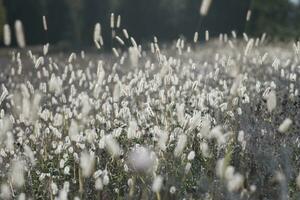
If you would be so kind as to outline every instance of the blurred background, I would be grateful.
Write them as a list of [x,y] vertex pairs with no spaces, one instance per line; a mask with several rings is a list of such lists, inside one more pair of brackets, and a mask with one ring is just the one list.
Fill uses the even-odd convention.
[[[182,35],[191,40],[195,31],[199,31],[200,38],[204,39],[204,31],[209,30],[211,36],[217,36],[221,33],[230,33],[233,29],[237,32],[239,37],[244,32],[253,36],[259,36],[265,32],[273,39],[285,40],[298,39],[300,32],[300,11],[299,0],[213,0],[207,16],[200,17],[199,10],[201,4],[201,0],[0,0],[0,27],[6,23],[10,25],[13,33],[14,22],[18,19],[22,21],[24,26],[27,45],[33,45],[42,44],[49,42],[52,44],[69,46],[86,47],[93,45],[93,32],[95,23],[100,22],[102,27],[103,36],[105,42],[110,36],[109,19],[112,12],[116,15],[120,14],[122,17],[121,27],[128,29],[128,32],[140,42],[151,39],[154,35],[158,37],[160,41],[168,42]],[[42,15],[47,16],[48,30],[47,34],[43,29]],[[246,17],[248,9],[252,10],[251,20],[246,23]],[[0,46],[3,47],[3,30],[1,28],[0,33]],[[12,45],[16,45],[14,39]]]

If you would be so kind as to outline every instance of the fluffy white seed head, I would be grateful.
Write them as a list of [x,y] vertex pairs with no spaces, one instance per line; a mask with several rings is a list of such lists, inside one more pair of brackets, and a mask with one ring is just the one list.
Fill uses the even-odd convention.
[[112,48],[113,53],[118,59],[119,55],[119,54],[116,48]]
[[26,46],[25,37],[24,31],[23,29],[23,25],[21,21],[20,20],[16,20],[15,23],[15,30],[17,43],[20,48],[24,48]]
[[120,45],[124,45],[125,44],[123,40],[118,36],[115,37],[117,41],[118,41]]
[[275,179],[278,183],[282,183],[286,181],[286,177],[284,173],[280,171],[276,171],[275,174],[274,179],[275,177]]
[[138,126],[136,121],[135,120],[131,120],[129,123],[129,126],[127,132],[127,137],[128,139],[139,138],[140,136],[140,134],[138,132]]
[[136,148],[132,150],[129,154],[128,160],[129,164],[135,171],[140,172],[148,172],[153,169],[156,156],[150,152],[147,148],[143,147],[136,147]]
[[71,124],[69,128],[69,132],[68,130],[69,134],[69,136],[72,142],[73,141],[78,141],[79,139],[79,127],[76,121],[74,119],[73,121],[72,119]]
[[113,137],[112,135],[109,135],[105,136],[105,146],[110,154],[114,157],[116,157],[120,155],[121,153],[121,149],[118,143]]
[[212,2],[212,0],[202,0],[201,6],[200,9],[200,15],[205,16],[206,16],[209,10],[210,6]]
[[163,178],[162,177],[158,175],[158,176],[155,177],[152,185],[152,191],[155,192],[155,193],[160,191],[162,186]]
[[134,38],[132,37],[130,37],[130,40],[133,46],[133,47],[138,48],[138,46]]
[[192,164],[189,162],[188,162],[185,167],[185,174],[188,174],[190,171]]
[[231,95],[237,95],[238,91],[238,90],[240,87],[242,83],[243,77],[242,75],[238,75],[235,79],[231,87],[230,92]]
[[93,173],[95,162],[94,154],[89,153],[85,152],[83,152],[82,154],[81,152],[80,162],[80,166],[82,170],[82,174],[84,177],[88,177]]
[[222,158],[218,160],[216,166],[216,173],[218,177],[223,178],[225,173],[226,166],[225,165],[225,160],[226,159]]
[[211,126],[211,119],[210,121],[209,117],[205,117],[202,122],[200,132],[201,137],[207,137],[209,133]]
[[276,92],[273,90],[271,90],[267,96],[267,108],[269,112],[272,112],[276,107],[277,103],[276,96]]
[[29,159],[32,165],[35,166],[36,162],[35,161],[34,153],[28,145],[25,145],[24,148],[24,152],[25,154]]
[[257,188],[256,185],[251,185],[250,188],[250,190],[252,193],[256,191]]
[[46,32],[48,30],[47,19],[46,21],[46,16],[44,16],[42,17],[43,23],[43,27]]
[[252,37],[248,42],[245,49],[244,54],[245,56],[249,55],[249,54],[253,47],[254,41],[254,40]]
[[10,26],[7,24],[5,24],[3,28],[3,38],[4,36],[3,40],[5,45],[8,46],[11,44],[11,33]]
[[26,200],[26,196],[25,193],[21,193],[20,195],[19,193],[18,200]]
[[179,136],[178,139],[177,144],[174,151],[174,155],[177,157],[181,155],[186,145],[187,141],[187,136],[183,134]]
[[134,67],[138,67],[139,59],[139,52],[137,48],[133,47],[129,47],[129,58],[132,66]]
[[110,181],[109,177],[106,173],[103,177],[103,183],[104,185],[108,185]]
[[209,147],[207,143],[206,142],[202,142],[201,144],[200,142],[200,148],[201,152],[204,157],[209,157],[209,152],[210,154],[209,149]]
[[161,130],[157,127],[156,128],[156,134],[158,137],[158,145],[159,149],[162,149],[160,150],[165,151],[167,147],[167,142],[169,137],[167,133],[165,131]]
[[126,29],[123,29],[123,33],[125,38],[128,39],[129,39],[129,35]]
[[177,113],[176,111],[178,122],[179,120],[180,124],[184,124],[185,120],[185,105],[183,104],[178,104],[176,105],[176,109]]
[[251,17],[251,15],[252,11],[250,10],[248,10],[247,13],[246,17],[246,21],[250,21]]
[[9,94],[7,89],[2,83],[2,93],[0,97],[0,106],[4,100],[8,95]]
[[292,120],[288,118],[284,120],[280,126],[279,125],[278,131],[282,133],[286,133],[290,127],[292,123]]
[[43,54],[46,55],[47,55],[47,54],[49,50],[49,43],[48,43],[44,45],[43,48]]
[[193,38],[194,43],[197,43],[198,41],[198,34],[199,36],[198,32],[195,32],[194,35],[194,40]]
[[100,190],[100,192],[103,188],[103,183],[101,179],[102,178],[97,178],[95,182],[95,188],[96,190]]
[[65,175],[69,175],[70,173],[70,168],[71,167],[67,166],[64,168],[64,173]]
[[94,27],[94,30],[93,39],[96,47],[99,49],[101,48],[101,41],[100,43],[101,39],[101,27],[100,23],[96,23]]
[[114,13],[111,13],[110,22],[110,27],[113,29],[115,26],[115,21],[114,23],[115,20]]
[[235,174],[234,174],[232,178],[228,181],[227,185],[227,189],[231,192],[233,192],[237,191],[242,187],[244,182],[244,178],[241,174],[237,173]]
[[2,185],[1,183],[0,194],[1,199],[2,199],[6,200],[11,199],[11,192],[10,188],[8,184],[3,183]]
[[226,166],[224,177],[225,179],[229,180],[233,178],[235,170],[233,166],[228,166],[227,168]]
[[176,187],[175,186],[171,186],[170,189],[170,193],[173,194],[176,192]]
[[299,173],[296,179],[296,183],[299,189],[300,189],[300,173]]
[[208,41],[209,41],[209,31],[207,29],[205,32],[205,40]]
[[117,82],[114,87],[113,94],[113,98],[114,102],[118,102],[121,96],[122,96],[122,92],[121,91],[122,87],[120,82]]
[[121,24],[121,16],[119,15],[118,14],[116,27],[119,28],[120,28]]
[[35,67],[36,69],[40,67],[39,66],[43,65],[44,63],[44,58],[42,56],[38,58],[35,63]]
[[83,117],[87,117],[91,109],[91,106],[89,101],[89,97],[88,95],[84,93],[81,98],[81,103],[82,107],[81,109],[81,113]]
[[217,126],[215,127],[211,130],[209,135],[211,139],[212,138],[213,138],[217,140],[218,145],[221,145],[226,143],[226,135],[222,133],[222,128],[221,126]]
[[190,119],[189,124],[190,127],[189,128],[190,131],[194,130],[196,127],[200,126],[202,118],[201,113],[202,112],[196,112],[198,113],[194,114],[192,118]]
[[58,187],[56,183],[52,182],[50,186],[51,190],[53,195],[56,195],[58,192]]
[[195,151],[191,151],[188,155],[187,159],[188,157],[188,160],[194,160],[195,156]]
[[11,173],[10,177],[13,185],[18,188],[22,187],[23,186],[25,182],[24,171],[24,162],[20,161],[14,161],[12,164]]
[[134,182],[132,178],[130,178],[127,180],[127,184],[129,188],[133,188],[132,187],[134,184]]
[[62,80],[58,77],[55,76],[55,74],[52,74],[50,79],[48,83],[49,91],[55,93],[53,94],[58,95],[62,93]]

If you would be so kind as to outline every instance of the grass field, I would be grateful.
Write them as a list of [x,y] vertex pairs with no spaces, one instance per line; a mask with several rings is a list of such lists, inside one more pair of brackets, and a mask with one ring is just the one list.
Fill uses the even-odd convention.
[[132,39],[123,41],[128,48],[115,48],[112,53],[93,52],[57,53],[48,53],[48,46],[32,52],[30,49],[2,51],[0,61],[1,70],[0,75],[0,167],[1,199],[149,199],[211,199],[215,200],[234,199],[300,199],[299,159],[300,155],[299,131],[300,127],[300,111],[299,80],[300,70],[299,59],[300,43],[269,43],[260,38],[246,38],[242,41],[230,36],[226,39],[189,43],[181,38],[173,44],[160,46],[156,39],[150,44],[139,45]]

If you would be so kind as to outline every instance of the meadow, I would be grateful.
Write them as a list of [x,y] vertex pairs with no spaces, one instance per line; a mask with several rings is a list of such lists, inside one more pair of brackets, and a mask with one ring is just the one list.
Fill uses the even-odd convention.
[[[199,41],[197,32],[193,42],[180,38],[171,44],[163,45],[156,36],[149,43],[141,45],[124,29],[118,29],[119,20],[117,17],[116,24],[112,21],[112,39],[114,43],[111,53],[105,53],[101,49],[106,42],[102,40],[100,23],[95,25],[94,40],[97,51],[91,52],[79,51],[68,53],[51,53],[51,45],[47,44],[33,51],[26,47],[21,31],[18,37],[19,46],[24,48],[4,52],[5,56],[1,56],[0,88],[0,195],[1,199],[49,199],[54,200],[81,199],[203,199],[207,200],[242,199],[299,199],[300,195],[299,156],[300,157],[299,124],[300,114],[299,78],[300,70],[299,60],[300,42],[278,43],[269,42],[265,34],[258,38],[247,36],[238,39],[235,32],[220,35],[219,39],[209,39],[209,31],[206,32],[206,41]],[[45,18],[43,27],[47,30]]]

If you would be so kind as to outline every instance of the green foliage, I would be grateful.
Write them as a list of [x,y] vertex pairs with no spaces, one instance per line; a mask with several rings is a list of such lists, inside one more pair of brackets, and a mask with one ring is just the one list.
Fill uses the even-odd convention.
[[3,28],[2,28],[5,23],[6,19],[6,12],[4,7],[3,4],[2,0],[0,0],[0,39],[1,37],[0,41],[2,41],[3,35]]
[[[246,24],[246,32],[254,36],[258,36],[265,32],[276,38],[297,38],[300,31],[300,23],[294,23],[300,21],[300,11],[299,6],[290,3],[289,0],[274,0],[270,1],[252,0],[239,0],[213,1],[211,7],[207,16],[201,19],[199,15],[200,0],[189,0],[185,1],[177,0],[90,0],[39,0],[41,1],[31,0],[24,1],[16,0],[0,0],[0,27],[6,21],[12,26],[17,18],[22,20],[24,24],[27,43],[31,45],[49,42],[53,44],[59,43],[80,46],[93,44],[92,36],[95,23],[100,22],[101,24],[106,48],[111,49],[111,32],[109,24],[109,17],[111,12],[122,15],[122,21],[121,28],[125,27],[129,32],[138,42],[151,39],[156,35],[161,40],[166,41],[170,41],[183,35],[192,40],[194,32],[198,31],[201,39],[203,39],[205,29],[209,30],[211,37],[216,36],[220,33],[229,33],[234,29],[240,36],[245,30],[245,23],[246,13],[248,9],[252,9],[252,16],[251,21]],[[47,33],[43,32],[42,21],[42,15],[46,15],[49,28]],[[0,37],[2,37],[2,28],[0,31]]]
[[[177,0],[92,0],[87,1],[81,0],[42,0],[37,2],[33,0],[22,1],[18,0],[3,0],[7,13],[8,22],[11,26],[17,18],[24,22],[27,43],[31,45],[49,42],[52,44],[62,43],[76,45],[93,45],[92,36],[95,23],[100,22],[104,39],[106,48],[111,49],[109,18],[111,12],[122,15],[122,21],[121,28],[125,27],[129,32],[138,42],[151,39],[156,35],[161,40],[172,40],[183,34],[191,39],[195,31],[199,31],[199,8],[202,1],[190,0],[185,1]],[[212,8],[209,14],[202,25],[200,31],[204,32],[206,29],[213,30],[215,26],[217,29],[211,33],[216,35],[220,32],[230,32],[232,29],[239,30],[244,27],[239,25],[245,22],[232,19],[241,19],[240,15],[244,12],[245,3],[239,3],[235,0],[228,0],[225,7],[222,2],[214,1]],[[49,29],[47,33],[43,32],[42,19],[43,14],[47,19]],[[219,19],[226,19],[220,15],[227,16],[226,20],[221,22],[215,18],[219,16]]]
[[257,36],[265,32],[269,35],[273,36],[280,39],[289,38],[295,38],[299,36],[300,28],[299,24],[294,22],[299,21],[300,17],[300,13],[299,6],[291,4],[289,0],[275,0],[269,1],[253,0],[251,5],[252,13],[252,18],[250,23],[247,28],[249,32]]

